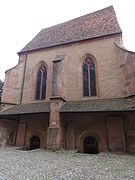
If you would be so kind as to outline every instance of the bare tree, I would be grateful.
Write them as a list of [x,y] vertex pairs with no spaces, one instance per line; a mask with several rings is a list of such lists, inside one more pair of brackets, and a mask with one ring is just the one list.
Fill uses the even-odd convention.
[[4,82],[1,80],[0,81],[0,100],[1,102],[1,97],[2,95]]

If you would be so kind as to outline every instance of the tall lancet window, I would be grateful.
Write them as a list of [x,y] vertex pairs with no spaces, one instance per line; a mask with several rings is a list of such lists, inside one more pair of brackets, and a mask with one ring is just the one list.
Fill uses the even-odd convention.
[[97,95],[96,88],[96,80],[95,69],[95,65],[93,60],[89,57],[87,57],[83,63],[83,95],[86,96],[95,96]]
[[47,75],[47,68],[43,65],[41,65],[38,70],[37,75],[36,90],[36,99],[42,100],[46,98],[46,89]]

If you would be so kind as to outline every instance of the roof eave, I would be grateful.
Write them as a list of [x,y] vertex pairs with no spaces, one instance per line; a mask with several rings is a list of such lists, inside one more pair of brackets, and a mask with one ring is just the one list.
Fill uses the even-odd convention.
[[133,110],[107,110],[109,111],[105,110],[101,110],[100,112],[100,110],[96,111],[98,110],[94,111],[89,111],[91,110],[85,111],[87,110],[83,111],[84,110],[80,111],[82,110],[76,111],[78,110],[73,111],[67,110],[61,110],[60,113],[112,113],[116,112],[120,113],[127,112],[131,112],[135,111],[135,109]]
[[41,50],[46,49],[52,48],[60,46],[67,45],[79,42],[84,42],[85,41],[92,40],[100,38],[109,37],[107,36],[121,35],[122,33],[122,31],[118,32],[117,32],[105,35],[95,37],[82,40],[78,40],[69,42],[67,42],[60,44],[52,45],[45,47],[32,49],[30,50],[23,50],[25,51],[21,50],[22,51],[16,53],[19,55],[26,53],[37,51]]
[[1,112],[0,117],[5,116],[13,116],[20,115],[24,115],[37,114],[46,113],[50,113],[49,109],[48,111],[40,112],[32,112],[26,113],[28,112],[24,113],[17,113],[3,114]]

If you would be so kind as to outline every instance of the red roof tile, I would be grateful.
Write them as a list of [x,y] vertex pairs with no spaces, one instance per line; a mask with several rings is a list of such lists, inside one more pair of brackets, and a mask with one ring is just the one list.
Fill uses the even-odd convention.
[[135,111],[135,100],[133,99],[126,99],[122,98],[124,99],[99,99],[87,100],[75,101],[71,101],[65,102],[63,106],[61,107],[60,112],[122,112]]
[[63,23],[44,29],[39,32],[33,39],[33,40],[28,43],[19,53],[45,48],[71,43],[79,41],[91,39],[104,36],[121,33],[121,29],[118,23],[115,12],[112,6],[103,9],[83,16]]

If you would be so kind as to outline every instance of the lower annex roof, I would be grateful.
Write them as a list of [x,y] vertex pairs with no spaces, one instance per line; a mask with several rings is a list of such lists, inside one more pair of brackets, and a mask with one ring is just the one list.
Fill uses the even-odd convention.
[[50,112],[50,103],[48,102],[41,102],[37,103],[33,103],[25,104],[16,105],[8,109],[4,110],[0,112],[0,116],[10,115],[25,114],[41,113]]
[[[133,99],[126,99],[122,98],[124,99],[100,99],[88,100],[72,101],[68,101],[63,104],[63,106],[61,106],[60,111],[61,113],[68,112],[120,112],[135,111],[135,100]],[[50,103],[48,102],[37,102],[39,103],[34,103],[26,104],[16,105],[8,109],[4,110],[0,112],[0,116],[13,115],[26,114],[45,113],[49,113],[50,111]]]
[[135,111],[135,100],[131,99],[126,99],[122,98],[124,99],[96,99],[92,100],[74,101],[69,101],[67,102],[61,107],[60,112],[106,112],[129,111]]

